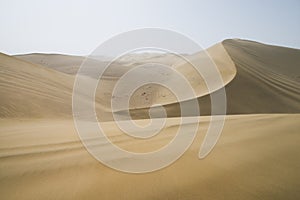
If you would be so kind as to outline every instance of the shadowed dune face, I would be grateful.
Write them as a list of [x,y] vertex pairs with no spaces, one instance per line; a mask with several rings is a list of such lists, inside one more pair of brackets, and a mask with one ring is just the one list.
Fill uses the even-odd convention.
[[[100,118],[105,121],[112,120],[111,101],[112,98],[123,98],[121,97],[113,97],[112,92],[120,77],[133,68],[140,64],[149,63],[167,64],[171,66],[185,77],[194,90],[196,96],[187,97],[187,99],[192,99],[203,96],[211,92],[207,88],[206,84],[203,78],[194,68],[191,64],[179,56],[171,54],[154,55],[148,54],[145,60],[143,55],[128,55],[126,58],[122,57],[112,63],[104,74],[104,79],[101,79],[96,93],[97,113]],[[155,104],[167,105],[176,103],[178,101],[172,92],[166,88],[155,84],[139,87],[131,97],[130,104],[131,114],[133,118],[140,119],[149,117],[148,113],[149,107]],[[33,62],[36,64],[43,64],[50,68],[48,71],[54,71],[62,72],[69,75],[69,79],[73,78],[83,59],[82,57],[55,55],[30,54],[28,55],[19,55],[18,58]],[[208,50],[219,71],[224,83],[213,87],[216,90],[223,87],[224,84],[227,84],[234,78],[236,71],[234,64],[222,45],[218,44]],[[195,54],[186,56],[190,61],[200,66],[200,71],[209,71],[213,64],[205,52],[199,52]],[[94,76],[98,73],[92,73],[98,68],[104,68],[108,62],[93,59],[89,59],[84,62],[87,66],[87,73],[93,75],[89,78],[99,78]],[[179,116],[177,113],[181,110],[175,106],[171,106],[171,109],[167,108],[168,112],[168,116]],[[168,82],[174,81],[175,75],[166,72],[163,78]],[[142,73],[134,77],[148,76]],[[162,68],[158,68],[156,73],[165,73],[159,71]],[[57,92],[65,89],[57,87]],[[215,77],[207,77],[206,78],[212,79]],[[187,92],[182,90],[181,93]]]
[[[300,58],[300,50],[266,45],[250,41],[240,40],[225,40],[225,41],[210,48],[207,51],[220,71],[224,82],[227,98],[227,114],[268,113],[296,113],[300,111],[298,103],[300,98],[299,68]],[[106,78],[100,81],[102,87],[98,87],[96,95],[97,109],[98,116],[100,116],[103,121],[112,120],[111,107],[112,91],[119,77],[120,77],[138,64],[151,62],[155,63],[160,62],[173,66],[181,73],[188,77],[191,84],[197,93],[199,103],[201,111],[201,115],[209,115],[211,111],[210,100],[204,80],[186,61],[171,55],[165,55],[168,62],[163,60],[162,56],[155,55],[150,55],[134,57],[134,55],[129,55],[114,62],[105,73]],[[42,68],[45,77],[59,77],[54,79],[45,78],[43,85],[56,85],[56,91],[53,95],[48,88],[44,88],[40,91],[48,92],[44,96],[49,95],[64,99],[65,109],[50,109],[52,114],[58,112],[71,116],[71,110],[70,106],[72,86],[75,74],[84,58],[82,57],[58,55],[28,54],[30,55],[20,55],[16,57],[38,64],[43,64],[51,69]],[[149,107],[154,104],[163,104],[169,117],[176,117],[180,116],[180,107],[171,91],[154,84],[139,88],[131,97],[130,110],[131,116],[136,119],[149,118]],[[16,78],[15,82],[21,84],[29,84],[28,88],[33,88],[37,86],[41,77],[37,74],[29,67],[30,63],[21,63],[20,59],[14,68],[7,68],[8,64],[16,61],[11,57],[7,57],[3,67],[5,67],[13,73],[18,73],[18,66],[24,65],[23,70],[28,70],[27,74],[33,73],[31,80],[36,83],[22,83],[20,79]],[[15,106],[10,104],[14,102],[9,99],[14,94],[12,90],[8,91],[4,87],[3,92],[11,93],[11,95],[6,94],[2,101],[6,110],[4,116],[10,112],[9,109],[15,109],[10,113],[17,113],[19,105]],[[88,60],[88,69],[91,73],[98,67],[105,67],[108,62],[91,59]],[[46,112],[40,111],[38,107],[23,106],[20,115],[26,116],[26,109],[36,113],[29,116],[44,116]],[[199,52],[195,54],[186,56],[188,59],[203,62],[204,58]],[[60,78],[68,83],[54,83]],[[53,101],[44,97],[43,104],[50,104],[44,102]],[[189,101],[185,101],[183,105],[189,105]],[[42,95],[35,97],[40,99]],[[65,95],[70,97],[59,97]]]
[[[35,54],[12,56],[0,54],[0,191],[2,199],[188,199],[299,199],[300,175],[299,129],[300,111],[300,83],[299,78],[300,50],[272,46],[244,40],[226,40],[206,50],[221,73],[224,85],[217,85],[213,92],[218,93],[220,88],[225,85],[227,100],[227,113],[225,126],[221,137],[215,148],[207,158],[199,161],[198,152],[210,123],[210,116],[195,117],[201,119],[195,140],[185,154],[171,166],[153,173],[134,175],[115,171],[103,165],[93,158],[84,147],[77,134],[72,117],[72,95],[75,76],[84,58],[73,56]],[[111,142],[128,151],[137,152],[145,152],[157,150],[170,142],[181,125],[176,117],[181,116],[179,103],[171,92],[157,85],[146,85],[136,90],[130,100],[130,114],[135,119],[137,124],[148,124],[149,106],[161,103],[167,112],[166,123],[160,134],[153,137],[148,140],[132,138],[119,129],[113,121],[111,108],[112,90],[121,76],[134,67],[142,63],[157,62],[169,65],[186,76],[195,91],[202,115],[210,115],[210,97],[203,77],[199,76],[188,63],[170,54],[159,55],[153,54],[123,56],[118,60],[105,72],[104,77],[96,91],[95,108],[108,137]],[[88,72],[94,72],[97,67],[105,67],[107,60],[97,60],[93,58],[88,60]],[[185,55],[195,62],[205,63],[203,52],[198,52],[192,55]],[[191,134],[194,123],[183,124],[187,134]],[[84,92],[79,96],[83,102],[88,101]],[[93,76],[83,76],[88,81],[99,77]],[[190,106],[190,100],[180,102]],[[166,75],[166,82],[173,77]],[[117,158],[115,162],[122,162],[122,158]],[[106,145],[103,137],[100,143]],[[203,70],[207,70],[207,66],[203,65]],[[184,118],[192,116],[188,113]],[[122,115],[122,110],[117,113]]]
[[[299,80],[300,50],[266,45],[250,41],[238,40],[225,40],[222,44],[226,50],[225,52],[213,47],[207,51],[212,58],[220,70],[225,66],[227,73],[233,73],[232,68],[228,68],[222,63],[224,56],[229,55],[233,62],[237,71],[233,79],[225,87],[227,99],[227,114],[241,114],[264,113],[300,113],[300,108],[299,104],[300,98],[300,84]],[[210,96],[206,95],[198,98],[201,111],[201,115],[208,115],[211,113]],[[180,108],[178,103],[165,105],[165,107],[170,117],[175,117],[180,116]],[[139,111],[132,111],[133,115],[141,116]],[[187,101],[182,103],[187,105],[191,102]]]
[[228,100],[228,114],[251,113],[300,113],[300,108],[299,104],[300,100],[300,81],[299,77],[300,71],[300,50],[271,46],[249,41],[237,40],[226,40],[222,43],[237,67],[237,74],[234,80],[226,86],[226,92]]

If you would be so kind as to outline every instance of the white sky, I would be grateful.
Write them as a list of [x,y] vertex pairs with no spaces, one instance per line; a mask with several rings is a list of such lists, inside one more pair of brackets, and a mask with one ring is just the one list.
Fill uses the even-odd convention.
[[11,54],[16,54],[36,52],[59,53],[79,55],[86,55],[92,52],[100,43],[113,36],[122,32],[145,27],[155,27],[171,29],[187,35],[204,47],[208,47],[227,38],[244,38],[272,44],[300,48],[300,1],[294,0],[287,1],[281,0],[253,0],[249,1],[235,0],[204,1],[198,0],[118,0],[79,1],[73,0],[67,1],[45,0],[0,0],[0,52]]

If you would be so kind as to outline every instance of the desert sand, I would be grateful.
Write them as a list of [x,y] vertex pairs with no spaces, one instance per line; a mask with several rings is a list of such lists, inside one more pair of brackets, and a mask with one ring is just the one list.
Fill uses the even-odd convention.
[[[208,91],[201,76],[197,75],[189,64],[169,54],[125,57],[114,63],[110,69],[105,72],[101,88],[97,88],[95,105],[97,114],[110,140],[121,148],[134,152],[148,152],[162,147],[172,140],[179,126],[180,109],[175,97],[172,93],[164,88],[153,85],[139,88],[130,99],[131,116],[139,123],[147,122],[149,106],[159,103],[163,105],[167,112],[166,125],[160,134],[148,140],[134,139],[124,134],[112,120],[112,111],[110,106],[111,92],[119,78],[138,63],[147,62],[162,62],[175,68],[187,77],[197,95],[193,97],[198,100],[201,110],[201,116],[183,116],[193,118],[200,118],[199,129],[193,143],[180,159],[170,166],[155,172],[140,174],[123,173],[107,167],[91,156],[79,139],[72,117],[72,93],[75,76],[84,58],[80,57],[54,54],[32,54],[13,56],[0,54],[0,89],[1,93],[0,106],[0,199],[300,199],[300,152],[299,147],[300,137],[299,133],[300,125],[300,81],[299,76],[300,50],[263,44],[251,41],[235,39],[226,40],[211,47],[207,51],[219,69],[224,83],[227,97],[227,114],[224,128],[221,137],[212,152],[204,159],[198,159],[199,149],[209,125],[210,113],[210,92],[217,92],[224,85],[215,85],[215,90]],[[103,59],[89,59],[90,71],[95,70],[95,66],[104,66],[108,63]],[[200,63],[204,63],[202,52],[198,52],[188,57]],[[190,124],[183,124],[186,128],[188,135]],[[191,100],[187,98],[182,104],[188,104]],[[141,94],[148,93],[147,99]],[[90,80],[96,77],[85,77]]]

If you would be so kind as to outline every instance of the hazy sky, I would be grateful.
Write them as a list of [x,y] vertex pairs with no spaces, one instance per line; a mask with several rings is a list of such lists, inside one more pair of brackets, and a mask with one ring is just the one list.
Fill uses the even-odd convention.
[[138,28],[147,27],[155,27],[171,29],[187,35],[204,47],[208,47],[227,38],[244,38],[279,45],[300,48],[300,0],[294,0],[244,0],[235,1],[225,0],[214,1],[188,0],[116,0],[80,1],[72,0],[68,1],[18,0],[0,0],[0,23],[1,27],[0,34],[0,52],[11,54],[38,52],[48,52],[81,55],[87,55],[102,42],[116,34]]

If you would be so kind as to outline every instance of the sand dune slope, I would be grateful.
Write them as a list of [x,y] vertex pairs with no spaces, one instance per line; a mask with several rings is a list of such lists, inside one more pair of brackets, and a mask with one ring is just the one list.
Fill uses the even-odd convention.
[[[295,113],[300,112],[300,108],[299,104],[300,98],[299,66],[300,60],[300,51],[295,49],[272,46],[245,40],[227,40],[208,49],[208,52],[222,73],[226,91],[227,99],[227,114],[268,113]],[[148,85],[137,90],[131,99],[131,113],[134,118],[148,118],[148,108],[154,104],[163,104],[167,111],[169,117],[173,117],[180,116],[180,109],[175,97],[171,92],[154,85],[151,87]],[[137,63],[122,65],[122,62],[116,62],[106,73],[106,77],[103,81],[103,87],[99,88],[96,99],[102,106],[98,113],[110,111],[110,101],[112,97],[112,91],[119,77],[137,64]],[[83,57],[79,57],[58,55],[52,55],[32,54],[17,57],[34,62],[44,64],[51,68],[70,74],[75,74]],[[177,62],[175,65],[178,70],[192,81],[191,84],[198,93],[198,99],[202,115],[206,115],[210,114],[210,99],[209,95],[203,96],[207,92],[203,79],[186,64],[181,64]],[[97,67],[103,67],[105,63],[93,60],[88,62],[90,64],[89,70],[93,71]],[[188,57],[191,59],[200,61],[204,58],[200,54],[196,54]],[[161,56],[146,58],[149,60],[162,59]],[[57,88],[58,95],[62,95],[61,88]],[[112,120],[111,115],[104,120]],[[187,100],[184,104],[190,104]]]
[[36,117],[60,117],[71,116],[71,102],[73,82],[73,77],[44,67],[26,62],[4,54],[0,54],[0,69],[1,73],[0,80],[0,85],[1,97],[0,104],[1,108],[0,113],[1,118],[14,117],[12,118],[21,117],[29,118]]
[[[220,139],[210,155],[202,160],[198,159],[199,149],[210,123],[210,116],[200,116],[199,128],[194,142],[184,155],[172,165],[156,172],[136,175],[118,172],[105,166],[94,159],[83,146],[77,134],[72,117],[72,94],[75,75],[82,57],[73,57],[58,55],[34,55],[18,56],[26,61],[0,53],[0,199],[188,199],[299,199],[300,177],[299,125],[300,117],[299,70],[300,50],[271,46],[245,40],[227,40],[208,49],[208,52],[221,72],[227,94],[228,114],[237,114],[226,116],[226,122]],[[148,122],[148,108],[154,103],[162,103],[168,114],[165,126],[159,134],[149,139],[135,139],[123,133],[112,121],[110,103],[113,88],[120,76],[138,64],[135,59],[129,56],[116,63],[106,72],[101,85],[96,92],[96,110],[108,137],[113,143],[128,151],[137,152],[147,152],[157,150],[170,142],[180,127],[180,112],[179,104],[170,93],[162,95],[162,89],[158,87],[140,87],[132,97],[130,106],[132,116],[137,119],[137,123],[144,124]],[[194,89],[199,90],[194,98],[198,100],[202,115],[210,115],[210,99],[205,88],[203,77],[196,76],[186,62],[180,62],[168,54],[164,61],[184,74]],[[92,59],[87,71],[92,72],[98,67],[105,66],[105,62]],[[84,85],[95,82],[96,74],[89,77],[83,74]],[[187,134],[192,134],[194,124],[186,123],[182,125]],[[202,64],[203,54],[199,52],[189,57]],[[162,55],[154,57],[147,55],[146,61],[163,60]],[[78,101],[86,102],[84,90]],[[117,157],[115,162],[121,162],[125,159]],[[216,92],[223,85],[216,85]],[[148,74],[136,74],[144,78]],[[101,137],[101,144],[107,144]],[[189,100],[181,103],[189,105]],[[154,132],[159,127],[152,127]],[[202,69],[207,70],[205,64]]]
[[[53,54],[31,53],[33,54],[14,55],[14,57],[36,64],[42,65],[68,74],[76,74],[82,63],[86,58],[82,56],[76,56],[57,54]],[[173,65],[182,60],[177,56],[172,54],[152,53],[143,53],[139,54],[129,54],[122,56],[115,61],[124,67],[135,65],[152,62],[169,65]],[[100,66],[108,63],[108,61],[112,60],[111,58],[98,56],[99,57],[91,57],[96,61],[92,64]],[[94,66],[89,66],[92,68]]]
[[[201,98],[210,93],[218,90],[231,82],[236,75],[236,69],[235,64],[230,57],[221,43],[219,43],[207,49],[207,52],[203,51],[190,55],[185,56],[187,60],[182,59],[172,65],[179,74],[186,78],[189,84],[189,89],[193,89],[195,94],[182,100],[187,107],[191,104],[189,100],[190,99],[194,100],[198,98]],[[181,115],[177,97],[171,92],[172,89],[181,87],[180,83],[174,81],[174,76],[170,75],[165,76],[167,82],[174,82],[168,91],[165,88],[151,85],[147,85],[136,90],[131,99],[134,105],[130,107],[131,109],[131,116],[136,119],[147,118],[149,117],[148,113],[149,107],[155,104],[160,104],[164,106],[169,117],[177,117]],[[217,75],[219,81],[210,82],[210,91],[207,85],[208,80],[214,80],[216,79],[215,75]],[[206,111],[202,113],[207,115],[209,113],[210,105],[206,103],[205,106]],[[194,108],[190,108],[191,112],[187,112],[186,116],[192,116]],[[179,94],[185,94],[187,88],[183,87]],[[145,74],[141,74],[140,76],[145,76]],[[217,73],[211,73],[215,71]],[[197,70],[194,68],[197,67]]]
[[281,47],[272,46],[244,40],[225,40],[223,44],[228,53],[231,57],[235,64],[237,69],[237,74],[233,81],[226,86],[226,92],[228,99],[228,113],[232,114],[241,113],[300,113],[300,108],[299,104],[300,100],[300,50]]
[[14,57],[30,62],[36,64],[42,65],[56,70],[64,73],[71,74],[76,74],[82,62],[84,61],[85,57],[56,54],[48,54],[32,53],[34,54],[15,55]]
[[[226,64],[222,63],[224,56],[229,55],[235,65],[236,73],[233,79],[229,79],[229,83],[225,87],[227,99],[227,114],[240,114],[263,113],[300,113],[300,108],[299,104],[300,100],[300,83],[299,79],[300,55],[300,50],[293,49],[282,47],[272,46],[250,41],[240,40],[225,40],[222,44],[227,51],[221,51],[214,47],[207,50],[220,70],[226,69],[224,73],[232,72],[232,67],[228,68]],[[209,115],[211,112],[210,95],[198,97],[198,100],[201,111],[201,115]],[[172,103],[164,106],[168,112],[168,116],[173,117],[180,116],[180,108],[178,103]],[[147,110],[132,110],[132,116],[147,117]],[[181,103],[188,106],[190,101],[186,101]]]
[[[106,167],[90,156],[78,139],[72,120],[30,120],[24,121],[0,120],[0,186],[1,199],[292,199],[299,199],[300,175],[299,127],[300,114],[271,115],[263,115],[227,116],[226,122],[223,133],[216,147],[208,157],[202,160],[197,159],[199,148],[208,125],[208,118],[202,117],[202,122],[195,141],[186,153],[179,160],[169,167],[153,173],[135,175],[131,174],[121,173]],[[142,151],[166,142],[171,139],[176,127],[174,125],[167,128],[157,139],[150,142],[146,140],[127,140],[118,128],[111,128],[110,132],[114,135],[114,143],[122,148],[133,150],[136,148]],[[111,127],[110,122],[105,125]],[[176,119],[167,119],[171,121]]]

